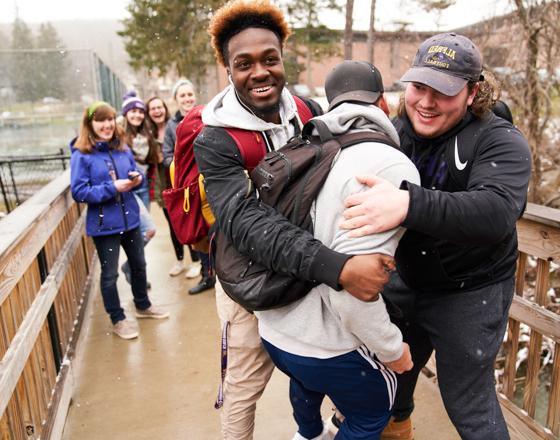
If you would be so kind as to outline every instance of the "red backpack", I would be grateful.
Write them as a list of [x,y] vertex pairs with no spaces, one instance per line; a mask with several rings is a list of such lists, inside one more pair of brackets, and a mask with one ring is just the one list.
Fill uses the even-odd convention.
[[[177,127],[174,157],[174,169],[173,188],[163,191],[163,199],[171,221],[177,239],[183,244],[194,244],[208,236],[210,226],[202,214],[202,200],[199,183],[199,171],[194,156],[194,142],[204,127],[201,116],[204,106],[200,105],[193,108],[185,117]],[[254,168],[266,154],[266,145],[260,132],[231,128],[224,128],[236,143],[243,159],[245,168],[250,171]],[[313,117],[311,112],[306,103],[299,98],[294,96],[299,116],[304,124]]]

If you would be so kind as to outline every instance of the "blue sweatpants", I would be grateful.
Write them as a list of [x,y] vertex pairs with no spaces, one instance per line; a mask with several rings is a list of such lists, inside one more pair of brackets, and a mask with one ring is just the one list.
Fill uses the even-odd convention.
[[311,439],[321,434],[323,427],[320,408],[325,395],[329,396],[336,407],[345,417],[336,437],[337,440],[373,440],[378,439],[390,416],[396,389],[396,378],[394,373],[385,367],[366,350],[361,348],[346,354],[326,359],[299,356],[286,352],[263,340],[264,345],[275,365],[290,377],[290,399],[299,434],[306,438]]

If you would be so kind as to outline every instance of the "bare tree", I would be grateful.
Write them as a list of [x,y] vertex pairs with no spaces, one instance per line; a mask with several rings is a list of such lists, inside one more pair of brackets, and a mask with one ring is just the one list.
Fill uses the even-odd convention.
[[353,33],[353,10],[354,0],[346,0],[346,17],[345,21],[344,42],[344,59],[348,60],[352,59]]
[[[560,58],[560,4],[556,1],[534,0],[512,0],[515,7],[514,13],[522,30],[522,66],[519,84],[516,84],[517,93],[512,93],[512,97],[516,102],[520,115],[518,123],[528,139],[532,154],[533,166],[529,196],[530,200],[536,203],[549,203],[556,198],[547,196],[541,188],[543,181],[543,160],[548,163],[554,163],[554,158],[545,160],[545,134],[551,118],[553,109],[551,97],[558,88],[558,78],[555,69]],[[522,102],[515,98],[522,97]]]
[[427,12],[436,14],[436,26],[439,30],[441,23],[442,13],[448,8],[456,3],[456,0],[417,0],[421,8]]
[[371,0],[370,9],[370,20],[367,37],[367,60],[372,64],[374,64],[374,49],[375,27],[375,18],[376,0]]

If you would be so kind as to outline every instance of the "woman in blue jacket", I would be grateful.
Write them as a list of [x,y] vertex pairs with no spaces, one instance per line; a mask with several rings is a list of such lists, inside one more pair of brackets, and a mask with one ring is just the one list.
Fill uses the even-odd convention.
[[71,190],[75,201],[88,204],[86,226],[86,233],[93,238],[101,265],[101,291],[105,308],[111,319],[114,333],[124,339],[137,338],[138,332],[137,327],[127,321],[119,300],[117,287],[119,247],[123,247],[131,267],[131,283],[137,318],[168,318],[168,313],[152,305],[148,297],[146,285],[146,264],[144,256],[143,240],[139,227],[139,208],[131,190],[142,183],[144,177],[136,168],[135,162],[129,147],[123,143],[121,130],[116,124],[116,111],[106,102],[95,102],[85,110],[80,129],[80,133],[75,143],[71,159]]

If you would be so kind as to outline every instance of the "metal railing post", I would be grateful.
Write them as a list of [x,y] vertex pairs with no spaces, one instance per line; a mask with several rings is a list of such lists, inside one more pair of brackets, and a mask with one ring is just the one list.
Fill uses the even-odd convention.
[[8,170],[9,168],[10,177],[12,181],[12,186],[14,191],[14,195],[16,200],[16,204],[19,205],[20,203],[19,197],[15,180],[13,173],[12,163],[10,162],[8,162]]
[[[59,372],[62,364],[62,353],[60,341],[60,335],[58,329],[56,311],[53,304],[48,312],[47,319],[52,349],[55,362],[55,366],[57,373]],[[47,279],[49,272],[44,248],[43,247],[37,256],[41,283],[43,283]]]
[[9,201],[6,187],[4,181],[3,173],[1,167],[2,164],[0,164],[0,189],[1,187],[2,194],[4,201],[5,207],[8,213],[12,212],[11,211],[10,201]]

